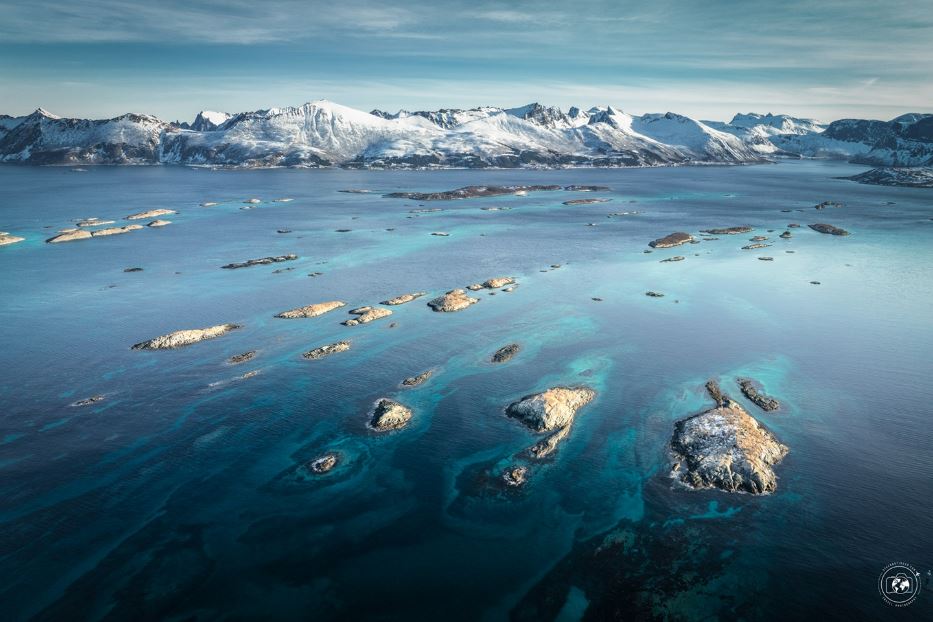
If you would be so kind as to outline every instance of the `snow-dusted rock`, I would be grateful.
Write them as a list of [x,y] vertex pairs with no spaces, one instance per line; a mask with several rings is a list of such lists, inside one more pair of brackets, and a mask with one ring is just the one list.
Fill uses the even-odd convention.
[[772,467],[781,461],[789,449],[777,441],[773,435],[734,401],[723,397],[723,405],[677,422],[671,442],[672,462],[672,477],[693,488],[717,488],[731,492],[767,493],[776,490],[776,478]]

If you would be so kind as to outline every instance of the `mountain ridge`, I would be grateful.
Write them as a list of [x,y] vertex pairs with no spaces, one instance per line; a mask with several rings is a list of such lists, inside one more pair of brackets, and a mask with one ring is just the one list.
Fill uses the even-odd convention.
[[889,121],[845,119],[827,123],[780,114],[737,113],[730,122],[702,121],[672,112],[631,115],[613,106],[561,109],[536,102],[515,108],[485,107],[428,111],[366,112],[321,99],[295,106],[234,113],[201,110],[192,122],[167,122],[147,114],[129,113],[110,119],[72,119],[59,117],[41,108],[23,117],[0,116],[0,161],[30,164],[163,164],[259,167],[272,166],[382,168],[629,166],[759,163],[778,156],[811,157],[839,157],[876,166],[930,166],[933,162],[933,114],[907,113]]

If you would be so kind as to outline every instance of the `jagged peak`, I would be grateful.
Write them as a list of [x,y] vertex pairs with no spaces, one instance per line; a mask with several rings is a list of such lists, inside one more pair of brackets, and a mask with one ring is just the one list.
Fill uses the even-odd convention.
[[37,117],[41,117],[51,119],[58,119],[62,118],[56,115],[55,115],[41,107],[38,107],[30,116]]

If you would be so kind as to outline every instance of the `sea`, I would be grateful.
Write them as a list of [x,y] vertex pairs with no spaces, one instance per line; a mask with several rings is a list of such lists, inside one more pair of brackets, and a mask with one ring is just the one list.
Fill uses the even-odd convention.
[[[932,620],[933,601],[933,190],[863,185],[844,179],[866,167],[834,161],[790,160],[768,165],[613,169],[386,171],[148,167],[0,167],[0,229],[26,239],[0,251],[0,618],[17,620]],[[688,489],[670,478],[673,423],[713,407],[703,385],[716,378],[725,391],[789,448],[772,495]],[[552,456],[529,465],[524,486],[505,486],[500,475],[541,437],[504,413],[509,403],[554,386],[587,386],[597,392]],[[81,219],[94,217],[126,226],[128,214],[163,208],[168,226],[58,244],[44,242]],[[600,191],[557,190],[458,200],[420,201],[384,196],[393,192],[434,192],[468,185],[605,185]],[[481,301],[458,313],[434,313],[425,303],[449,290],[505,275],[516,279],[515,289],[469,292]],[[242,325],[225,336],[173,350],[133,350],[130,346],[166,333],[226,323]],[[887,603],[879,576],[891,562],[910,564],[922,589],[910,606]],[[347,327],[348,311],[412,291],[426,294],[375,322]],[[386,396],[414,413],[407,427],[386,433],[368,427],[373,403]],[[752,378],[782,406],[766,413],[739,393],[736,377]],[[277,319],[278,312],[333,299],[348,305],[313,319]],[[648,242],[682,230],[700,242],[651,252]],[[313,361],[301,353],[345,339],[351,350]],[[299,259],[235,270],[225,264],[291,253]],[[328,451],[340,457],[334,470],[317,476],[306,465]],[[509,342],[521,345],[512,361],[493,365],[490,355]],[[700,229],[752,225],[750,234],[705,236]],[[849,236],[824,235],[807,227],[818,222],[845,228]],[[430,369],[434,375],[416,388],[401,388],[401,380]],[[742,251],[754,235],[767,236],[767,247]],[[248,350],[256,357],[234,366],[227,359]],[[566,206],[580,197],[611,200]]]

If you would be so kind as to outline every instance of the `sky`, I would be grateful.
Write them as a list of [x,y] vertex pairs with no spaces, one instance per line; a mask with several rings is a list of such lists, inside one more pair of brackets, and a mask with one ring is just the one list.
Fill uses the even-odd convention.
[[673,111],[700,119],[728,120],[737,112],[774,112],[827,120],[852,117],[888,119],[906,112],[933,112],[933,0],[767,0],[660,0],[514,1],[265,0],[0,0],[0,114],[23,115],[41,107],[61,116],[105,118],[128,112],[150,113],[166,120],[190,120],[202,109],[234,112],[292,105],[322,98],[364,110],[463,108],[485,105],[512,107],[536,101],[561,108],[612,105],[632,114]]

